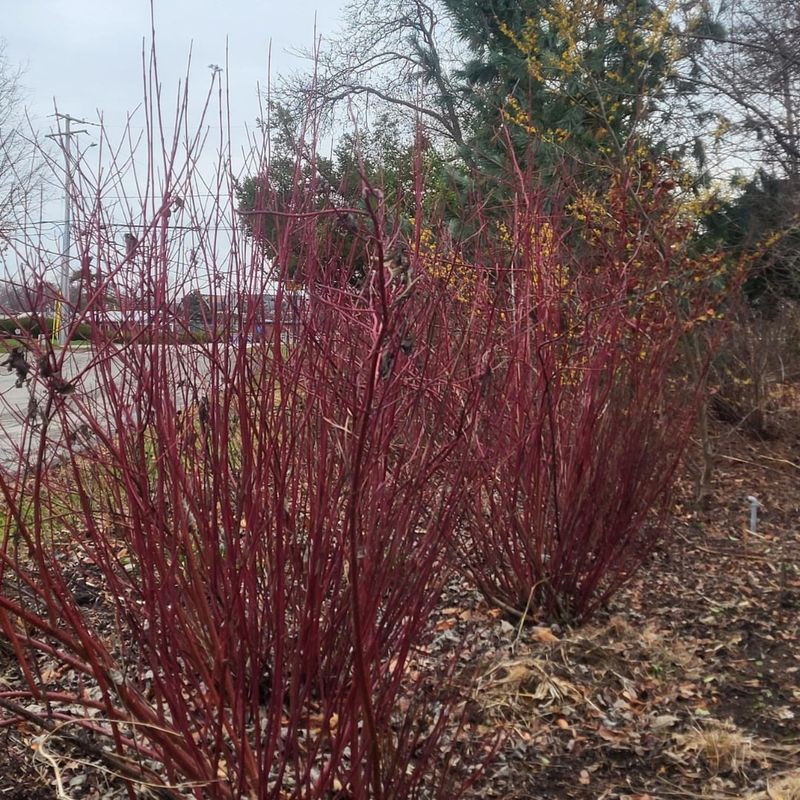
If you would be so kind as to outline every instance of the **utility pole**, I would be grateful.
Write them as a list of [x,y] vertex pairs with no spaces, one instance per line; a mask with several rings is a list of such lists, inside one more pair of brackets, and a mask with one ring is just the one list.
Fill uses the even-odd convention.
[[63,347],[66,343],[66,337],[70,279],[71,217],[72,167],[71,142],[72,136],[83,133],[89,133],[84,129],[74,130],[70,127],[72,122],[83,124],[93,124],[58,112],[54,115],[57,119],[65,121],[65,130],[52,134],[48,134],[49,138],[60,138],[63,143],[62,147],[65,157],[64,195],[65,203],[63,236],[62,243],[62,267],[60,285],[60,296],[54,318],[54,326],[58,345]]

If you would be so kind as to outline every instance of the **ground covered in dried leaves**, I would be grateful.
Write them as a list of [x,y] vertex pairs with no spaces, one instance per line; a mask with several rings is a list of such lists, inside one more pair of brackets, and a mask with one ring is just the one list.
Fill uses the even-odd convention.
[[[773,421],[780,438],[759,442],[734,429],[716,428],[717,467],[714,495],[707,511],[698,512],[690,501],[693,489],[689,480],[680,488],[671,540],[660,547],[635,581],[613,599],[610,608],[581,630],[562,630],[544,627],[521,630],[497,616],[477,600],[466,612],[451,608],[453,638],[480,619],[491,644],[474,670],[472,712],[477,726],[503,725],[510,736],[474,796],[543,800],[547,798],[650,800],[673,798],[746,798],[753,800],[800,800],[800,430],[796,389],[788,387],[775,393]],[[747,534],[747,495],[755,495],[762,504],[756,535]]]
[[[433,637],[417,658],[424,663],[458,650],[460,667],[454,679],[466,720],[465,733],[477,743],[501,731],[505,737],[488,769],[469,791],[471,797],[515,799],[667,800],[671,798],[746,798],[753,800],[800,800],[800,447],[800,417],[797,394],[787,387],[776,394],[774,416],[781,437],[764,443],[721,425],[717,431],[717,467],[714,496],[707,511],[697,511],[689,500],[693,491],[688,478],[675,509],[673,538],[660,547],[638,577],[590,624],[576,631],[555,626],[517,625],[486,605],[477,594],[456,583],[450,585],[434,623]],[[0,800],[36,800],[57,795],[41,732],[24,725],[0,730]],[[59,762],[65,792],[71,799],[124,797],[121,784],[62,747]],[[9,689],[19,679],[11,653],[0,644],[0,683]],[[746,533],[747,495],[755,495],[763,505],[756,535]]]

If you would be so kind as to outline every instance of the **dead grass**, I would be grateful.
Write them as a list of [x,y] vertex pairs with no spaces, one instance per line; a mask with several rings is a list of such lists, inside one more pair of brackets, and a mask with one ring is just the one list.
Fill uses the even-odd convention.
[[554,674],[554,669],[547,656],[540,657],[532,656],[513,659],[501,659],[488,666],[476,684],[472,699],[491,717],[508,721],[529,721],[533,717],[549,715],[564,702],[582,702],[585,698],[579,686],[561,676]]
[[784,774],[772,779],[768,780],[766,790],[755,793],[747,794],[747,800],[800,800],[800,768]]
[[701,726],[694,726],[686,733],[672,735],[681,755],[699,757],[712,775],[731,774],[744,775],[751,764],[765,760],[768,754],[766,750],[756,742],[753,737],[743,732],[732,723],[715,720],[709,720]]

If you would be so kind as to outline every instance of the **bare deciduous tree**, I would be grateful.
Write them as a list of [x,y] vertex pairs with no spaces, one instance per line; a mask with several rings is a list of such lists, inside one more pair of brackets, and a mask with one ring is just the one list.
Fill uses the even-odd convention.
[[19,69],[11,65],[5,53],[4,43],[0,39],[0,235],[10,227],[36,186],[40,171],[37,161],[37,152],[29,137],[24,132]]
[[464,104],[453,78],[453,68],[456,63],[454,38],[447,33],[443,10],[437,0],[403,0],[393,5],[370,0],[365,3],[351,3],[345,10],[346,25],[341,35],[315,52],[306,54],[315,64],[313,75],[300,75],[284,81],[279,94],[283,105],[290,98],[303,103],[304,109],[329,112],[346,104],[363,108],[368,103],[382,111],[406,112],[426,126],[430,135],[460,146],[464,144]]
[[26,316],[32,314],[38,314],[47,315],[52,313],[55,301],[59,294],[58,289],[53,283],[42,278],[27,276],[27,278],[20,278],[13,280],[0,280],[0,318],[14,317],[19,315]]
[[698,63],[698,81],[709,93],[709,101],[718,111],[717,139],[733,141],[738,145],[738,156],[750,160],[759,159],[761,166],[774,175],[784,177],[795,185],[800,179],[800,15],[800,5],[779,0],[734,0],[719,11],[718,20],[726,30],[725,36],[715,36]]

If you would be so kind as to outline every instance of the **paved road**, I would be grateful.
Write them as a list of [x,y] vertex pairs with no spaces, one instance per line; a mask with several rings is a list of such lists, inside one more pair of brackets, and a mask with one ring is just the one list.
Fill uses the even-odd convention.
[[[34,357],[27,353],[27,359],[31,367],[28,383],[19,388],[15,386],[17,374],[7,372],[5,367],[0,372],[0,448],[3,462],[8,465],[17,458],[17,450],[26,432],[30,427],[28,420],[32,400],[41,400],[45,394],[44,388],[37,374]],[[65,358],[62,376],[67,380],[71,380],[85,370],[90,360],[90,353],[85,350],[73,350]],[[82,392],[91,393],[96,387],[96,380],[91,371],[80,382]]]
[[[63,400],[76,427],[89,415],[95,420],[112,419],[111,401],[101,389],[113,383],[122,403],[137,390],[139,378],[139,368],[145,354],[151,355],[155,352],[138,346],[136,350],[130,347],[119,350],[107,349],[99,352],[86,348],[76,348],[67,352],[60,376],[76,385],[75,393],[64,396]],[[26,450],[30,443],[32,400],[44,407],[48,392],[41,378],[37,373],[35,356],[28,354],[27,359],[31,365],[28,384],[19,388],[15,387],[16,375],[0,368],[0,464],[12,469],[21,459],[20,450]],[[176,400],[179,408],[192,394],[186,379],[190,379],[195,387],[208,371],[208,365],[199,348],[187,346],[161,346],[166,357],[170,384],[175,387]],[[48,438],[56,445],[63,436],[56,416],[48,427]]]

